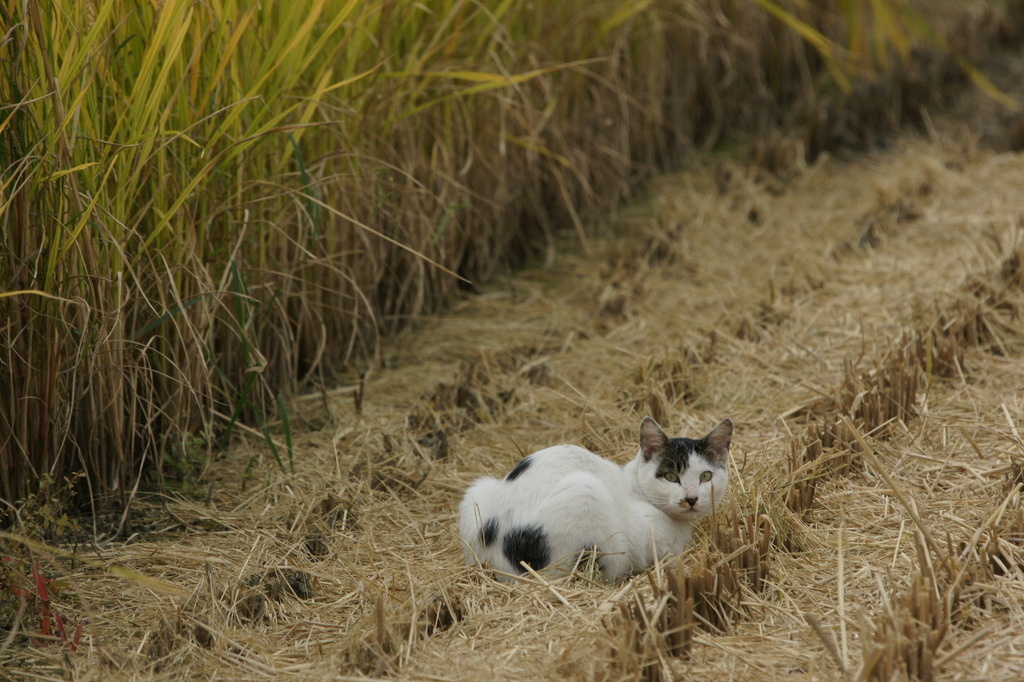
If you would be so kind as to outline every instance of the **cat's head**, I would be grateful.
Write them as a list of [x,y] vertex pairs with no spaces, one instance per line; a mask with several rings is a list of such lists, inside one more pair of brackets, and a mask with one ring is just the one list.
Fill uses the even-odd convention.
[[701,439],[669,438],[653,418],[645,417],[640,424],[639,480],[641,489],[647,500],[673,518],[685,520],[695,520],[711,513],[724,494],[728,483],[728,459],[733,431],[732,420],[724,419],[714,429]]

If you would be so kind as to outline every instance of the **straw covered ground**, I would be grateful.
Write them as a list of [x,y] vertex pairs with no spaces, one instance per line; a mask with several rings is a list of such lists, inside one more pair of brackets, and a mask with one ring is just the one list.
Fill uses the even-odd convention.
[[[1024,675],[1024,523],[1020,503],[1024,368],[1024,227],[1019,200],[1024,157],[979,148],[971,137],[905,138],[885,152],[794,167],[779,177],[737,160],[707,160],[687,173],[657,181],[646,201],[614,218],[607,237],[577,255],[563,253],[467,298],[449,314],[424,320],[391,342],[381,369],[336,389],[300,398],[293,411],[294,476],[281,474],[257,437],[211,466],[200,493],[150,501],[129,542],[77,548],[77,559],[55,557],[45,571],[62,582],[52,602],[70,629],[83,622],[78,649],[14,645],[3,650],[3,673],[17,677],[255,678],[538,679],[900,679],[1010,679]],[[508,586],[464,565],[454,520],[461,493],[478,475],[502,475],[523,455],[554,443],[577,442],[621,463],[635,454],[637,425],[649,413],[673,435],[700,436],[724,416],[736,422],[728,505],[704,526],[685,557],[615,586],[595,584],[585,575],[557,584],[535,576]]]

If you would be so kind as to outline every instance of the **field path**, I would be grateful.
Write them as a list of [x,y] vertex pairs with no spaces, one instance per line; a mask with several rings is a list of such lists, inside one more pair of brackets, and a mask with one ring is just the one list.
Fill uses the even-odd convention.
[[[934,665],[940,679],[1011,679],[1024,672],[1023,516],[1011,482],[1024,460],[1024,342],[1023,157],[981,150],[971,143],[906,138],[884,152],[798,167],[783,180],[736,161],[712,161],[654,183],[648,199],[611,220],[607,234],[584,254],[564,254],[500,281],[390,342],[381,367],[346,386],[299,398],[293,410],[295,475],[282,475],[257,437],[209,468],[210,491],[152,506],[152,530],[100,549],[100,556],[160,581],[127,580],[106,573],[70,571],[91,657],[61,660],[41,650],[21,663],[79,676],[331,678],[381,675],[404,679],[600,679],[666,673],[680,679],[831,679],[860,670],[867,651],[884,675],[902,665]],[[769,518],[779,538],[763,558],[769,572],[763,583],[743,585],[724,631],[696,628],[689,659],[615,649],[636,624],[621,615],[624,603],[656,608],[652,590],[668,567],[620,586],[495,582],[462,564],[454,517],[462,492],[479,474],[503,475],[522,455],[555,443],[577,442],[621,463],[634,454],[637,425],[644,414],[653,414],[672,435],[698,436],[727,415],[736,422],[729,507],[724,518]],[[928,655],[908,654],[882,622],[930,563],[956,554],[962,568],[987,560],[953,588],[943,583],[932,591],[949,607],[918,612],[949,630]],[[683,564],[690,573],[727,564],[709,523]],[[817,482],[807,510],[785,505],[792,488],[809,476]],[[808,454],[815,433],[829,440],[820,459]],[[892,381],[913,381],[897,401]]]

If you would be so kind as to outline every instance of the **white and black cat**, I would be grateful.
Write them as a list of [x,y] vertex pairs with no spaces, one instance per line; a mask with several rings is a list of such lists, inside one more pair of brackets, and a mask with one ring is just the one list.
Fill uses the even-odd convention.
[[691,541],[693,523],[710,514],[725,492],[728,484],[728,458],[733,430],[732,422],[725,418],[704,439],[668,438],[660,426],[648,416],[640,424],[640,449],[635,459],[622,467],[581,447],[569,445],[552,446],[523,458],[504,479],[480,478],[468,490],[460,506],[460,531],[468,564],[490,565],[504,581],[524,572],[523,563],[538,571],[542,569],[569,571],[585,554],[596,551],[597,563],[606,581],[615,582],[652,565],[656,558],[681,553]]

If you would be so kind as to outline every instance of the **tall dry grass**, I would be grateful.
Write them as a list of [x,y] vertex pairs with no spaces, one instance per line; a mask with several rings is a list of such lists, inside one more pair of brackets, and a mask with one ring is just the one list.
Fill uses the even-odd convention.
[[763,0],[575,0],[542,6],[522,0],[363,3],[347,0],[288,3],[92,0],[3,0],[0,90],[0,282],[0,496],[7,516],[27,499],[52,496],[75,471],[84,473],[80,493],[96,510],[123,510],[110,526],[122,530],[139,483],[183,475],[202,465],[244,425],[266,441],[269,455],[285,470],[293,456],[285,397],[307,382],[330,382],[340,372],[372,366],[378,339],[516,262],[552,249],[553,237],[569,229],[586,249],[589,229],[656,170],[678,165],[695,145],[711,147],[729,133],[755,134],[779,119],[786,105],[811,92],[838,91],[906,54],[917,20],[902,4],[849,0],[815,3]]

